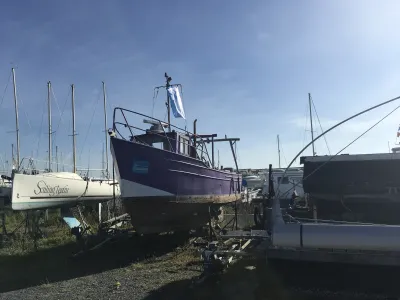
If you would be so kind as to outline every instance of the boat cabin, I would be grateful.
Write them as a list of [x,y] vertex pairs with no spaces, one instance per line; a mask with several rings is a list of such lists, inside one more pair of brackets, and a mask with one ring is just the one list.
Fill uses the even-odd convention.
[[189,134],[184,132],[178,132],[174,130],[170,132],[167,131],[168,124],[163,122],[159,122],[144,120],[144,123],[148,123],[153,125],[148,129],[147,129],[145,134],[137,135],[130,137],[130,141],[135,142],[141,143],[157,148],[177,153],[188,156],[193,158],[197,158],[196,149],[191,139]]

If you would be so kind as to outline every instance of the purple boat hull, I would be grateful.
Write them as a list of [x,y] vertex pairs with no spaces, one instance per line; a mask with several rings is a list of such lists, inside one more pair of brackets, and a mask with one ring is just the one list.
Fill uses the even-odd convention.
[[144,232],[157,232],[190,229],[204,225],[209,219],[209,206],[223,204],[239,200],[241,196],[241,175],[233,172],[215,169],[208,167],[200,160],[184,155],[138,143],[111,137],[111,150],[115,164],[116,173],[120,184],[121,196],[126,210],[131,216],[132,224],[136,230]]

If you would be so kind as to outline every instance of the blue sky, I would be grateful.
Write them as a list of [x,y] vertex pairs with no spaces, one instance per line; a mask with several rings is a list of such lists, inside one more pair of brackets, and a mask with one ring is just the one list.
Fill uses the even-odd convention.
[[[323,129],[348,116],[374,104],[400,95],[400,42],[398,30],[400,23],[400,4],[396,1],[256,1],[121,1],[4,1],[0,14],[0,91],[1,95],[8,84],[0,110],[1,158],[10,159],[11,143],[15,143],[15,127],[12,88],[9,78],[12,65],[16,68],[20,112],[21,156],[34,156],[39,159],[47,158],[47,139],[46,84],[50,79],[57,101],[53,100],[53,126],[58,128],[53,138],[66,163],[71,162],[71,133],[70,84],[76,84],[76,115],[78,164],[84,167],[99,168],[104,140],[101,82],[105,81],[107,85],[109,128],[113,106],[121,106],[148,114],[152,113],[153,87],[164,83],[163,73],[167,71],[175,83],[182,83],[184,87],[183,99],[187,117],[187,127],[192,128],[193,119],[198,118],[198,131],[242,138],[237,147],[240,167],[267,167],[268,163],[278,166],[276,135],[280,134],[282,150],[282,166],[286,165],[309,139],[310,133],[305,131],[308,93],[311,92]],[[344,152],[346,153],[388,152],[388,141],[393,147],[400,118],[400,109]],[[395,103],[368,114],[327,135],[327,139],[331,153],[339,150],[400,103]],[[220,146],[220,161],[224,166],[233,165],[229,145]],[[164,98],[160,96],[155,103],[154,116],[164,119]],[[316,152],[321,155],[329,152],[322,140],[316,144]],[[178,126],[186,126],[183,120],[174,120]],[[313,126],[320,132],[317,121]]]

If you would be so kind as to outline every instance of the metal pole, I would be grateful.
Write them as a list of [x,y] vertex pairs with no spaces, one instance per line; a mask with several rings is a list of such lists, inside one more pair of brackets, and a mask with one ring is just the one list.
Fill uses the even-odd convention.
[[72,124],[73,128],[72,128],[73,146],[73,173],[76,173],[76,142],[75,123],[75,112],[74,93],[74,84],[71,85],[71,90],[72,98],[71,96],[72,104]]
[[[313,127],[312,114],[311,94],[309,93],[308,92],[309,100],[309,107],[310,119],[311,135],[311,140],[314,141]],[[314,142],[312,142],[312,152],[313,154],[311,155],[315,156],[316,153],[315,152]]]
[[58,146],[56,146],[56,171],[59,172],[59,168],[58,155]]
[[51,83],[49,80],[47,84],[48,94],[48,137],[48,171],[51,172],[52,154],[52,133],[51,114],[51,98],[50,93],[51,87]]
[[281,164],[280,149],[280,142],[279,135],[277,135],[278,152],[278,162],[279,168],[281,168]]
[[19,169],[20,159],[20,148],[19,129],[18,108],[17,99],[16,81],[15,76],[15,70],[13,67],[12,69],[13,82],[14,98],[15,109],[16,125],[16,129],[17,147],[17,169]]
[[104,113],[104,120],[105,138],[105,155],[106,169],[105,167],[106,172],[106,176],[108,179],[109,175],[109,171],[108,152],[108,140],[107,123],[107,119],[106,100],[106,96],[105,83],[103,82],[102,81],[103,87]]
[[214,152],[214,138],[212,135],[211,139],[212,145],[212,168],[215,168]]
[[10,145],[12,146],[12,169],[14,169],[14,144]]
[[[236,168],[236,171],[239,172],[237,160],[235,151],[234,150],[233,144],[232,140],[229,140],[230,145],[234,160]],[[227,137],[225,134],[225,139],[227,139]]]
[[170,99],[167,93],[167,108],[168,120],[168,124],[169,132],[171,132],[171,126],[170,121],[171,123],[170,116]]

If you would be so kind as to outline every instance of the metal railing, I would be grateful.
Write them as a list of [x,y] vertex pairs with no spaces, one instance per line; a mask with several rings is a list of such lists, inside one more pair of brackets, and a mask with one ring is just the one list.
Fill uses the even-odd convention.
[[[122,133],[118,130],[117,125],[120,125],[126,128],[128,128],[132,138],[139,142],[139,143],[148,144],[141,140],[133,133],[132,129],[138,130],[147,134],[147,130],[136,126],[130,125],[124,112],[126,112],[146,118],[158,123],[163,130],[162,134],[156,132],[152,132],[152,134],[163,138],[167,140],[171,149],[173,149],[171,141],[175,145],[183,144],[188,146],[190,149],[194,149],[196,153],[195,158],[200,160],[208,167],[213,166],[209,155],[208,150],[206,145],[208,141],[186,130],[171,124],[169,124],[153,117],[148,116],[131,110],[119,107],[115,107],[113,114],[113,131],[118,134],[121,139],[127,140]],[[168,135],[164,128],[164,125],[169,125],[175,131],[179,133],[183,133],[191,139],[196,138],[196,147],[192,144],[183,142],[169,136]],[[121,122],[116,120],[116,115],[119,110],[125,122]]]

